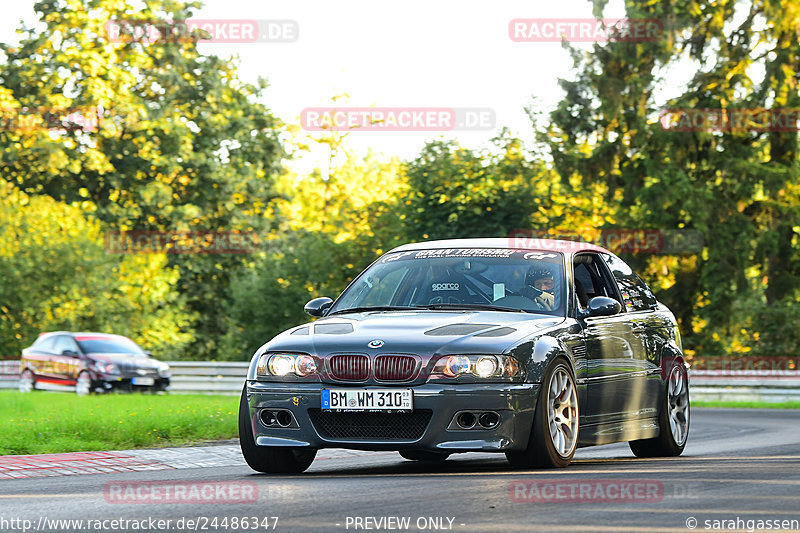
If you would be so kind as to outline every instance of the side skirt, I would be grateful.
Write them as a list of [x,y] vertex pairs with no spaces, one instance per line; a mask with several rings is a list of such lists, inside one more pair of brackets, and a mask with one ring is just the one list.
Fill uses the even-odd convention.
[[623,422],[618,422],[580,427],[578,447],[583,447],[635,440],[653,438],[659,435],[658,421],[656,417],[640,419]]

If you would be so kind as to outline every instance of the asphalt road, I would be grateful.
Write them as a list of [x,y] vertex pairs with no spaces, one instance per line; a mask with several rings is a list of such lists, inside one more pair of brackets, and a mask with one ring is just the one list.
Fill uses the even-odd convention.
[[[694,409],[689,443],[682,457],[666,459],[634,459],[626,444],[579,449],[572,465],[563,471],[514,471],[501,456],[489,454],[461,454],[440,465],[406,461],[393,452],[322,455],[304,475],[270,476],[254,474],[246,465],[118,474],[82,475],[0,481],[0,531],[17,532],[30,519],[29,530],[48,531],[296,531],[300,532],[353,531],[651,531],[656,532],[700,530],[707,531],[798,529],[800,518],[800,412],[785,410]],[[177,503],[165,502],[178,485],[189,491],[210,486],[218,487],[212,503],[187,503],[186,491]],[[57,519],[84,520],[83,524],[52,524]],[[234,519],[247,518],[245,526]]]

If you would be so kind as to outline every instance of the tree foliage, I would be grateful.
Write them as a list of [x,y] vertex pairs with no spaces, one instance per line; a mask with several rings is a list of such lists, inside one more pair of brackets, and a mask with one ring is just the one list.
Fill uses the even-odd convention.
[[[661,296],[678,314],[689,347],[713,352],[746,347],[768,323],[763,320],[765,307],[790,309],[798,303],[800,231],[797,131],[761,130],[757,128],[664,128],[664,110],[744,110],[797,108],[800,47],[798,43],[798,14],[792,1],[774,0],[647,2],[628,0],[626,12],[631,19],[656,19],[666,22],[663,38],[653,42],[618,41],[595,45],[590,54],[572,50],[577,72],[573,80],[561,80],[566,95],[552,115],[551,127],[540,136],[549,145],[560,176],[578,176],[586,183],[606,184],[608,202],[617,209],[619,223],[632,227],[699,230],[704,234],[706,247],[700,257],[648,259],[648,274]],[[668,73],[689,66],[696,72],[676,96],[663,100]],[[772,352],[789,353],[795,348],[788,343]],[[595,1],[596,14],[601,14],[606,1]]]
[[43,331],[64,330],[89,330],[113,332],[129,336],[150,350],[168,356],[178,353],[192,340],[190,315],[184,308],[184,300],[177,292],[178,270],[167,267],[165,255],[112,255],[105,252],[103,235],[98,222],[86,219],[79,209],[55,201],[44,195],[29,196],[7,183],[0,182],[0,333],[1,356],[16,355]]
[[[57,200],[78,207],[102,221],[104,230],[205,231],[253,230],[265,234],[273,227],[274,179],[280,165],[279,122],[258,99],[266,83],[253,86],[239,80],[235,63],[198,52],[195,38],[149,42],[143,37],[118,42],[109,39],[106,25],[113,20],[140,22],[187,19],[198,4],[171,0],[150,0],[138,12],[125,0],[41,0],[34,6],[45,28],[25,31],[19,47],[2,46],[8,61],[0,66],[0,106],[7,118],[23,115],[34,121],[33,127],[0,130],[0,164],[3,178],[29,194],[46,194]],[[216,348],[215,339],[223,334],[219,305],[229,297],[229,275],[243,264],[239,256],[208,255],[191,257],[172,255],[169,264],[180,268],[180,287],[195,318],[199,342],[191,348],[196,355],[214,357]],[[80,117],[95,116],[98,124],[75,121],[75,109]]]
[[[165,42],[108,39],[108,20],[145,21],[188,19],[199,4],[177,0],[146,0],[138,11],[128,0],[39,0],[40,28],[24,29],[20,46],[0,45],[5,61],[0,64],[0,338],[9,354],[30,343],[40,331],[53,329],[102,330],[126,334],[171,358],[244,359],[277,332],[307,319],[301,308],[310,297],[338,295],[351,278],[383,252],[403,242],[427,239],[507,236],[515,230],[588,235],[604,227],[697,230],[705,236],[702,254],[627,257],[678,316],[689,352],[756,351],[792,355],[799,340],[796,316],[800,306],[800,189],[797,128],[667,128],[664,110],[800,109],[800,11],[792,0],[625,0],[628,18],[662,20],[665,33],[655,41],[612,40],[587,50],[571,49],[575,76],[561,82],[565,95],[544,127],[536,127],[536,150],[504,131],[486,147],[472,150],[450,141],[432,141],[409,162],[348,152],[346,131],[300,135],[296,126],[280,124],[263,102],[264,80],[252,85],[239,80],[236,62],[198,52],[195,37]],[[103,233],[116,230],[256,232],[263,247],[246,255],[112,255],[103,250]],[[328,161],[304,169],[302,159],[321,147],[329,151]],[[675,88],[674,72],[694,71],[688,83]],[[594,0],[595,15],[601,16],[607,1]]]
[[610,219],[611,213],[595,196],[600,190],[592,184],[578,190],[576,181],[562,180],[545,164],[540,156],[523,148],[521,141],[504,131],[491,146],[481,150],[472,150],[460,147],[453,142],[432,142],[425,146],[420,155],[405,167],[408,191],[401,205],[405,235],[411,240],[480,237],[508,237],[514,230],[560,230],[580,234]]

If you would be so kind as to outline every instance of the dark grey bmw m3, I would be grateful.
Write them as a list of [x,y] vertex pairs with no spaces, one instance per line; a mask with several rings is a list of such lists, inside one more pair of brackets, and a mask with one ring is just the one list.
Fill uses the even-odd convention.
[[259,348],[253,356],[241,398],[239,421],[240,443],[245,460],[256,471],[276,474],[306,471],[320,448],[395,450],[408,460],[443,461],[451,454],[474,451],[504,453],[511,464],[520,467],[567,467],[578,447],[627,441],[636,457],[679,456],[685,447],[689,426],[688,378],[678,329],[673,314],[654,297],[649,287],[615,254],[592,244],[551,240],[517,245],[508,239],[473,239],[414,243],[391,250],[363,271],[336,299],[316,298],[304,306],[307,313],[319,320],[284,331]]

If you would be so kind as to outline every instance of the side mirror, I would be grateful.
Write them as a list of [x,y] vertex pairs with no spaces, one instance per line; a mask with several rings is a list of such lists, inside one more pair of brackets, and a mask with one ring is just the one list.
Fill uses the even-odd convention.
[[313,317],[321,317],[325,315],[326,311],[330,308],[333,303],[332,299],[328,297],[321,297],[310,300],[304,307],[304,311],[309,315]]
[[621,304],[616,300],[603,296],[598,296],[590,299],[588,306],[588,316],[591,317],[612,316],[621,313]]
[[152,352],[148,350],[144,350],[143,353],[148,357],[153,357],[153,353]]
[[76,351],[68,349],[64,349],[66,350],[63,350],[61,355],[65,356],[74,357],[78,357],[78,353]]

